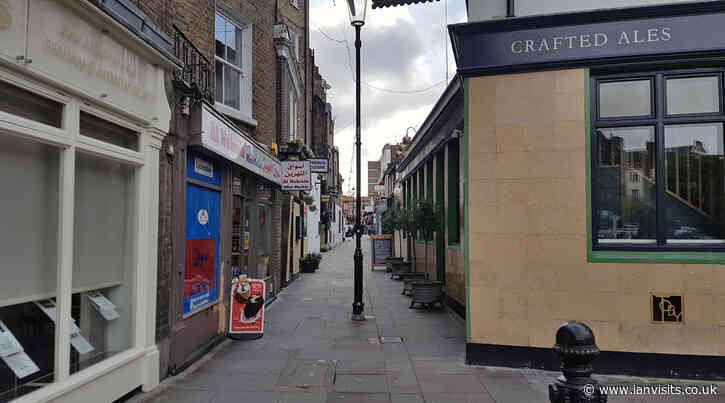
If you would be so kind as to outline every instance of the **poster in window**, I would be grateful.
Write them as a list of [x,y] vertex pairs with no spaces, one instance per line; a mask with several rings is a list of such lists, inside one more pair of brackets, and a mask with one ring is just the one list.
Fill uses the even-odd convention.
[[186,266],[184,284],[184,305],[188,307],[190,311],[214,301],[215,297],[211,296],[215,281],[215,253],[216,239],[191,239],[186,241]]
[[264,306],[265,284],[264,280],[250,279],[246,275],[242,274],[232,279],[230,319],[229,333],[234,334],[255,334],[263,333],[264,319]]

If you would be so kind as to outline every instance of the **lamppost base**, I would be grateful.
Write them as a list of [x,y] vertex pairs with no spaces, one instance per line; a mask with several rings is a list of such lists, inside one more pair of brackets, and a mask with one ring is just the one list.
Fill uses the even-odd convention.
[[354,302],[353,305],[352,321],[364,321],[366,320],[364,314],[364,304],[361,302]]

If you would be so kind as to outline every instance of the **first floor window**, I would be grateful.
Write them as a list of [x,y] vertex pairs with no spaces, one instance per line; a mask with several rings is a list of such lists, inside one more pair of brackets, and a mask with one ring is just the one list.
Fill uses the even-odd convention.
[[251,58],[251,24],[241,26],[217,11],[215,15],[215,102],[236,111],[251,115],[251,71],[252,67]]
[[[658,248],[720,244],[725,245],[725,151],[723,129],[725,118],[723,111],[722,70],[657,72],[626,76],[605,76],[594,79],[596,97],[593,110],[592,151],[594,157],[592,179],[594,244],[599,247]],[[615,106],[625,104],[630,108],[612,111]]]

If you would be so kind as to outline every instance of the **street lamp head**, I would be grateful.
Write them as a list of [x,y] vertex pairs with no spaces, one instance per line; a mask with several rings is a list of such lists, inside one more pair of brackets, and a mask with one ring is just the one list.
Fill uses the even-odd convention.
[[356,26],[360,26],[364,25],[365,20],[365,16],[367,5],[367,0],[347,0],[349,8],[351,25]]

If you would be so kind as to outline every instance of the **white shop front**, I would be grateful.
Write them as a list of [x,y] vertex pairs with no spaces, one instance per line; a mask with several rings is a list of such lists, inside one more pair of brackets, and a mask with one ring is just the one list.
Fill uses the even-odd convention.
[[140,387],[147,391],[158,384],[158,353],[155,343],[155,323],[159,153],[169,124],[170,111],[164,87],[164,70],[176,68],[170,58],[88,0],[0,0],[0,209],[3,213],[0,247],[0,402],[110,402]]

